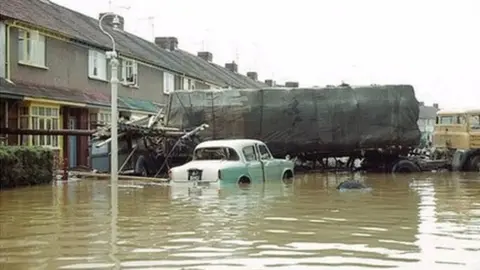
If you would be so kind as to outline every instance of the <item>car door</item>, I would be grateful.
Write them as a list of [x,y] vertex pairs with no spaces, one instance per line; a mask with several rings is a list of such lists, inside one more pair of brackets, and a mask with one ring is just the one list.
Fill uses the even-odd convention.
[[261,162],[263,163],[263,167],[265,172],[265,176],[266,180],[276,180],[281,179],[282,175],[281,176],[282,172],[280,166],[281,165],[279,160],[274,159],[271,153],[266,145],[262,143],[258,143],[257,145],[256,143],[256,149],[260,158]]
[[252,183],[254,181],[263,181],[263,173],[262,164],[259,159],[257,152],[254,145],[250,145],[252,146],[247,146],[242,149],[242,153],[244,157],[247,171],[252,179],[251,178]]

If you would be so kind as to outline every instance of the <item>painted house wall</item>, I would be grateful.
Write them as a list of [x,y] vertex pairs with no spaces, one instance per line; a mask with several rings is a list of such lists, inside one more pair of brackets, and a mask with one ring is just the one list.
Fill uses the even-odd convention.
[[[105,94],[110,94],[110,89],[109,80],[111,76],[109,67],[107,67],[107,80],[90,79],[88,75],[89,62],[88,47],[48,37],[45,38],[45,48],[46,52],[44,68],[25,65],[18,63],[18,29],[12,27],[10,30],[10,46],[11,79],[14,81],[20,81],[45,86],[51,86],[70,89],[85,90],[92,92],[99,92]],[[123,96],[164,103],[167,97],[163,92],[163,71],[137,62],[138,72],[138,88],[127,87],[120,84],[118,88],[119,96]],[[119,68],[119,78],[121,75],[121,68]]]

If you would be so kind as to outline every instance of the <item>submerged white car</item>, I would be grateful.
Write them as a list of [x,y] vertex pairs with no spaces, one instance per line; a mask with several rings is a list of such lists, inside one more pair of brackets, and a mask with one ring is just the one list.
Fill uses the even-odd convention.
[[193,160],[181,166],[170,169],[169,174],[170,182],[172,186],[180,185],[193,186],[214,186],[219,187],[224,184],[248,184],[257,182],[291,180],[294,175],[294,161],[287,159],[278,159],[273,157],[266,144],[258,140],[246,139],[234,139],[232,140],[213,140],[200,143],[195,149],[193,155]]

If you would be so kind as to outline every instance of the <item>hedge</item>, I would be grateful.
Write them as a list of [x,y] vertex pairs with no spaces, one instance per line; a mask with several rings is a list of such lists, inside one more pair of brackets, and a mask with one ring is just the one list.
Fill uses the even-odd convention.
[[53,179],[54,155],[52,150],[40,147],[20,146],[0,146],[0,189],[12,188],[16,187],[51,183]]

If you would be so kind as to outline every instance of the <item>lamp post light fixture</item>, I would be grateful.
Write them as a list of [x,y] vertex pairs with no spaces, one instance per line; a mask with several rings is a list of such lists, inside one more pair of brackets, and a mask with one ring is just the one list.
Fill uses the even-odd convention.
[[112,44],[112,50],[106,52],[106,57],[110,60],[111,70],[111,78],[110,82],[111,86],[111,159],[110,163],[111,175],[111,183],[112,195],[114,195],[113,192],[117,192],[118,180],[118,106],[117,102],[118,98],[118,66],[119,62],[117,58],[116,45],[114,38],[111,34],[104,30],[102,22],[107,16],[114,16],[112,23],[114,29],[118,29],[120,24],[120,20],[116,14],[108,12],[103,14],[99,20],[99,27],[104,34],[108,36],[111,40]]

